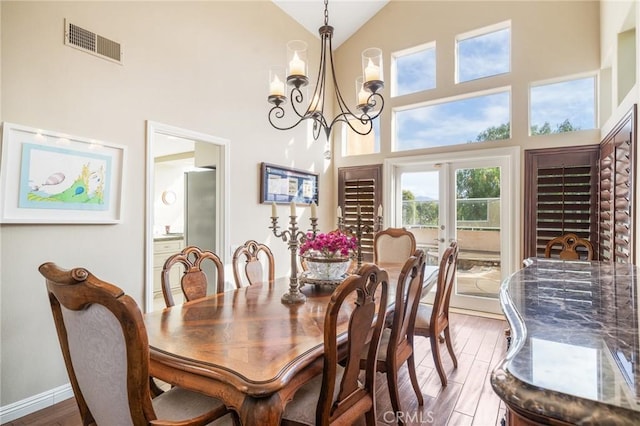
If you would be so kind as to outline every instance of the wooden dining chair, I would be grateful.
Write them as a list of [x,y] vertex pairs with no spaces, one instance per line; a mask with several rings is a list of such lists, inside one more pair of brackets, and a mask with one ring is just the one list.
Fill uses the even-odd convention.
[[[372,264],[365,264],[336,287],[327,306],[324,324],[324,340],[323,373],[301,387],[295,394],[292,401],[286,404],[282,425],[327,425],[332,424],[353,425],[363,421],[369,426],[376,426],[375,395],[376,361],[387,305],[388,273]],[[349,316],[346,345],[339,344],[337,324],[346,311]],[[360,380],[360,353],[368,347],[364,381]],[[346,358],[342,350],[339,354],[339,346],[346,349]]]
[[236,249],[232,258],[232,264],[235,283],[237,288],[265,281],[265,269],[267,270],[266,277],[271,285],[275,277],[275,269],[273,253],[267,245],[259,243],[254,240],[249,240]]
[[594,254],[594,250],[592,244],[587,240],[579,237],[573,233],[567,233],[549,241],[546,245],[545,250],[545,258],[551,258],[553,254],[557,254],[558,257],[563,260],[580,260],[581,253],[586,260],[593,260]]
[[[418,249],[406,261],[401,270],[396,287],[396,297],[390,324],[383,331],[376,364],[376,371],[386,374],[388,389],[392,406],[395,413],[402,413],[400,400],[398,375],[400,367],[406,363],[411,383],[420,406],[425,403],[418,383],[415,364],[413,339],[415,318],[421,295],[425,269],[426,255],[422,249]],[[361,368],[365,367],[367,359],[361,358]],[[403,425],[402,416],[398,414],[397,421]]]
[[457,368],[457,359],[454,352],[450,333],[449,314],[449,304],[455,278],[459,249],[457,242],[453,241],[445,251],[440,262],[435,296],[433,304],[419,303],[415,318],[414,335],[430,338],[431,349],[435,365],[443,386],[447,386],[447,380],[442,363],[439,347],[439,343],[443,335],[449,353],[453,361],[454,368]]
[[378,232],[374,236],[374,263],[378,264],[383,263],[397,263],[402,264],[416,251],[416,240],[414,234],[404,228],[388,228]]
[[187,246],[182,251],[171,256],[165,261],[161,276],[161,285],[166,306],[170,307],[175,305],[171,289],[170,276],[172,268],[180,263],[184,268],[184,272],[181,278],[181,287],[185,301],[189,301],[207,296],[208,281],[207,276],[202,267],[204,262],[210,261],[215,266],[216,280],[216,293],[224,292],[225,288],[224,275],[224,266],[218,256],[214,252],[203,250],[195,246]]
[[204,425],[217,419],[224,424],[236,423],[235,414],[229,412],[220,400],[177,387],[171,388],[152,400],[149,387],[149,356],[148,339],[142,315],[135,301],[118,287],[99,279],[83,268],[65,270],[49,262],[41,265],[38,270],[45,277],[51,308],[67,371],[83,423],[87,425],[134,425],[165,424],[169,421],[180,421],[180,425]]

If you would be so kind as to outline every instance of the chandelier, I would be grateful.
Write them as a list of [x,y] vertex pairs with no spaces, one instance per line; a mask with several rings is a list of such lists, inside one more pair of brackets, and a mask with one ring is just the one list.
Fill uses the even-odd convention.
[[[337,83],[332,52],[332,38],[334,28],[328,24],[328,0],[324,0],[324,25],[319,28],[321,43],[321,52],[319,69],[315,87],[310,102],[306,99],[306,87],[309,83],[307,72],[306,43],[298,40],[289,42],[287,46],[287,67],[275,67],[270,70],[268,102],[274,105],[269,112],[268,117],[270,124],[275,128],[281,130],[292,129],[305,120],[313,120],[313,136],[316,141],[323,129],[328,141],[333,125],[339,122],[345,123],[355,132],[361,135],[368,135],[373,129],[372,120],[379,116],[384,106],[384,100],[379,91],[384,87],[382,53],[379,48],[368,48],[362,52],[362,77],[356,78],[356,92],[355,101],[357,113],[351,112],[340,91]],[[340,112],[332,119],[325,118],[325,104],[327,88],[327,72],[333,82],[334,95]],[[290,98],[293,119],[289,119],[289,124],[277,124],[286,119],[284,106]],[[289,97],[286,96],[285,83],[290,87]]]

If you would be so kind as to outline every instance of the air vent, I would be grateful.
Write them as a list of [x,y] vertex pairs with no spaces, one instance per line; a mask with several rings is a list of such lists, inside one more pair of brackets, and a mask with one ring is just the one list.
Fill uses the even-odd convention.
[[65,44],[76,48],[116,63],[122,64],[122,56],[121,45],[118,43],[79,26],[71,23],[65,20]]

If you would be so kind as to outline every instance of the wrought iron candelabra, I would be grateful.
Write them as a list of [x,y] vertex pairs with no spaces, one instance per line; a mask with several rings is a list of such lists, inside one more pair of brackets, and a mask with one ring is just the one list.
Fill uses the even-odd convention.
[[356,236],[357,242],[357,266],[359,269],[363,262],[362,245],[362,235],[369,232],[378,232],[380,229],[383,222],[383,217],[381,213],[381,207],[379,208],[377,217],[375,215],[373,226],[363,223],[360,208],[358,205],[355,225],[345,225],[343,216],[339,214],[337,224],[340,231],[350,233]]
[[[272,225],[269,227],[277,238],[281,238],[284,242],[288,243],[291,257],[291,270],[289,291],[282,296],[281,301],[288,304],[304,303],[307,297],[299,290],[297,253],[300,243],[304,243],[307,238],[306,233],[302,231],[298,228],[297,217],[295,214],[295,207],[292,203],[289,228],[285,230],[279,231],[278,218],[275,214],[275,206],[271,219]],[[311,225],[311,232],[314,237],[317,233],[317,218],[313,213],[310,219]]]

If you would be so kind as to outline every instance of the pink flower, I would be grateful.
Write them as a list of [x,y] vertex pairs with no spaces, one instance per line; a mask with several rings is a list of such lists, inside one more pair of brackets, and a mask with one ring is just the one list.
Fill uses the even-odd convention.
[[346,257],[353,253],[357,248],[357,238],[348,236],[337,230],[326,233],[317,234],[314,238],[312,233],[308,233],[306,241],[300,246],[299,250],[300,256],[310,251],[315,251],[326,257],[342,256]]

